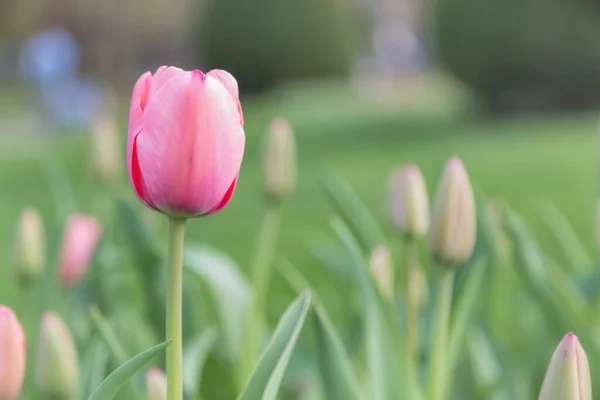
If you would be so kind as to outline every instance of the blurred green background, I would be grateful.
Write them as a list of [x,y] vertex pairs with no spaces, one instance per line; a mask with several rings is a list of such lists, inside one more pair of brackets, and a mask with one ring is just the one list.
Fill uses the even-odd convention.
[[[345,306],[336,278],[311,255],[313,245],[333,241],[327,222],[333,213],[320,188],[324,171],[335,170],[347,179],[380,222],[392,235],[387,213],[387,181],[391,169],[409,161],[419,164],[432,193],[443,162],[454,153],[462,158],[477,189],[491,197],[501,197],[525,217],[550,255],[560,260],[562,256],[541,219],[546,206],[554,203],[568,218],[590,253],[595,252],[594,218],[597,189],[597,107],[600,102],[600,8],[595,1],[393,0],[194,0],[129,2],[78,0],[62,0],[47,4],[41,0],[11,0],[0,3],[0,187],[2,195],[0,227],[0,302],[17,308],[21,300],[10,265],[14,226],[23,207],[37,207],[48,222],[57,218],[44,160],[48,153],[57,156],[63,163],[78,201],[78,211],[98,214],[103,200],[90,170],[90,123],[97,110],[109,110],[120,126],[124,161],[128,97],[136,77],[165,63],[206,70],[217,67],[229,70],[239,79],[247,140],[247,148],[236,193],[228,208],[217,215],[189,222],[187,243],[205,242],[231,254],[244,269],[248,264],[264,207],[261,190],[261,147],[268,124],[276,115],[288,118],[298,139],[299,183],[294,195],[286,201],[278,253],[290,258],[320,289],[332,308]],[[74,64],[61,65],[74,54],[47,44],[49,57],[38,47],[25,51],[33,37],[59,27],[69,33],[77,46]],[[78,121],[65,121],[52,104],[89,96],[94,99]],[[270,321],[274,323],[291,297],[279,278],[274,279]],[[73,86],[47,86],[47,63],[67,72],[59,78],[75,80]],[[127,174],[123,166],[117,191],[142,210],[128,185]],[[150,212],[145,214],[159,238],[165,237],[166,221]],[[103,94],[109,87],[112,98],[108,107]]]

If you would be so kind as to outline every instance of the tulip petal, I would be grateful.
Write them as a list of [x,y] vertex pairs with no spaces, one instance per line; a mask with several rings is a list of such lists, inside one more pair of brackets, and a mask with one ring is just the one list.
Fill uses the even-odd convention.
[[225,194],[225,195],[219,204],[212,210],[207,214],[212,214],[217,212],[224,208],[229,202],[231,199],[235,190],[235,189],[237,182],[238,176],[236,176],[234,180]]
[[131,182],[134,189],[137,195],[143,203],[147,206],[151,208],[155,208],[149,196],[148,195],[148,191],[145,183],[140,169],[138,156],[137,151],[137,138],[141,130],[135,137],[133,141],[133,145],[131,159],[131,166],[130,170]]
[[134,86],[130,108],[128,128],[127,153],[127,162],[130,178],[131,176],[131,167],[133,143],[135,138],[141,130],[143,125],[143,115],[149,99],[152,82],[152,76],[150,72],[145,72],[138,80]]
[[240,115],[240,121],[243,126],[244,121],[243,118],[243,114],[241,106],[239,99],[239,89],[237,81],[230,73],[224,70],[217,69],[213,69],[206,74],[218,80],[228,91],[230,93],[236,104]]
[[174,77],[182,74],[186,74],[187,72],[177,67],[169,66],[170,67],[164,66],[160,66],[156,72],[153,76],[153,82],[152,91],[154,92],[158,91],[161,87]]

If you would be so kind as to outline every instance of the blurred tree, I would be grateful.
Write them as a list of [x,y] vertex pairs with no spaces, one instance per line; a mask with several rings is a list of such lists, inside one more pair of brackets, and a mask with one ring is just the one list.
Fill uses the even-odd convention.
[[357,37],[352,28],[351,13],[347,2],[340,0],[256,0],[252,1],[236,0],[212,0],[208,6],[201,32],[201,45],[205,63],[209,66],[227,69],[235,75],[244,89],[255,90],[263,89],[283,80],[288,79],[345,74],[349,71],[353,58],[353,52]]
[[600,10],[592,5],[592,1],[578,0],[433,0],[433,40],[441,63],[478,94],[492,111],[500,112],[527,109],[578,109],[600,104]]

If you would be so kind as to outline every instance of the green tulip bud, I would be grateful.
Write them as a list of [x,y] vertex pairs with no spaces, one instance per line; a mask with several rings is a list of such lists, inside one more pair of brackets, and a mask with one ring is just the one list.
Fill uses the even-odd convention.
[[473,252],[476,239],[476,210],[473,190],[465,167],[458,157],[453,157],[446,164],[436,195],[429,238],[429,246],[432,256],[436,262],[445,267],[456,267],[469,259]]
[[588,362],[586,354],[577,337],[572,333],[568,333],[559,344],[552,357],[544,379],[539,397],[539,400],[592,400],[592,391],[590,373]]
[[39,214],[35,209],[29,208],[22,211],[17,227],[13,251],[13,260],[16,273],[20,281],[24,283],[28,283],[42,274],[45,260],[45,241],[43,223]]
[[430,220],[429,211],[429,201],[426,186],[420,170],[415,164],[408,164],[395,171],[392,176],[391,183],[390,207],[392,220],[396,228],[403,234],[409,238],[414,239],[421,238],[426,234],[429,227]]
[[55,313],[47,312],[43,315],[37,352],[36,369],[36,384],[41,392],[49,397],[60,400],[69,400],[74,398],[78,387],[79,373],[79,367],[75,345],[69,330],[62,320]]
[[264,185],[267,198],[274,201],[280,201],[291,193],[295,189],[297,171],[296,158],[296,147],[294,134],[292,129],[286,119],[282,118],[277,118],[272,121],[269,130],[266,145],[266,150],[264,164]]

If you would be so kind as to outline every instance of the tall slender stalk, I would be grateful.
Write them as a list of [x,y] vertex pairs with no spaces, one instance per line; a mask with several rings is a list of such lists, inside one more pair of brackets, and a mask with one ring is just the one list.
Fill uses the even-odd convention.
[[415,282],[414,275],[418,273],[417,269],[419,268],[417,256],[418,244],[416,240],[408,238],[404,241],[405,247],[404,257],[405,283],[405,301],[407,338],[406,340],[408,357],[412,360],[412,362],[416,367],[419,344],[419,328],[418,305],[416,301],[419,288],[415,286]]
[[244,344],[242,350],[240,368],[239,384],[241,388],[251,373],[260,353],[260,338],[265,318],[267,292],[272,270],[272,263],[275,252],[281,217],[281,206],[277,203],[271,203],[266,210],[256,245],[252,267],[252,290],[253,298],[245,324]]
[[443,272],[440,289],[438,295],[434,323],[433,340],[429,362],[428,391],[427,400],[443,400],[447,384],[447,358],[448,335],[453,294],[454,270],[446,268]]
[[171,345],[167,347],[166,351],[167,396],[168,400],[183,400],[182,375],[182,269],[185,223],[186,219],[169,218],[169,232],[167,294],[166,319],[166,333],[167,339],[172,339]]

